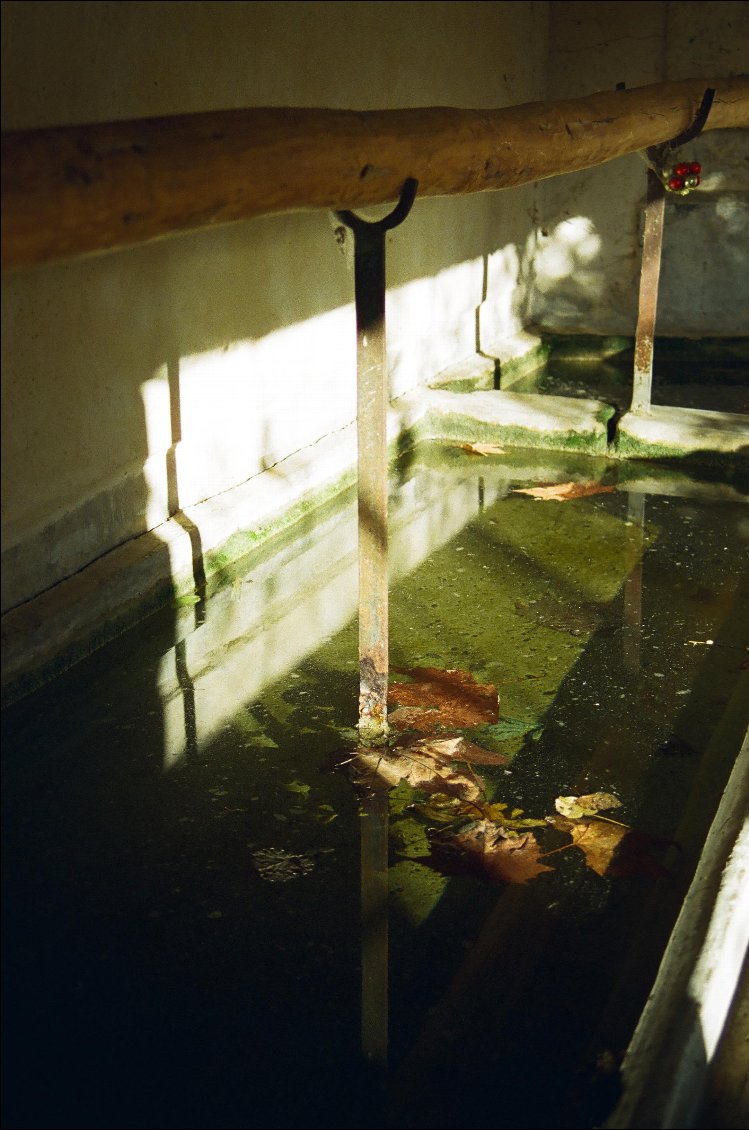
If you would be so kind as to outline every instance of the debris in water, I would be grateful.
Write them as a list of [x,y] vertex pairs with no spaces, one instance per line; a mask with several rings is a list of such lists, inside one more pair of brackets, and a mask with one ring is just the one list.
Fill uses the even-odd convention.
[[459,446],[469,453],[482,456],[497,455],[505,455],[505,449],[494,443],[464,443]]
[[535,878],[542,873],[555,870],[541,862],[541,847],[531,831],[522,835],[508,836],[504,829],[486,820],[481,820],[456,832],[437,831],[430,835],[430,855],[421,861],[446,874],[475,874],[493,881],[512,883],[524,883]]
[[434,740],[416,742],[406,747],[384,748],[359,747],[354,756],[353,762],[358,784],[390,789],[404,780],[411,787],[425,791],[451,795],[471,800],[480,797],[481,783],[475,774],[469,777],[453,768],[450,763],[455,757],[454,749],[464,740],[458,737],[445,741]]
[[421,733],[434,733],[441,729],[466,727],[498,722],[499,701],[496,687],[492,684],[478,684],[470,672],[452,669],[446,670],[435,668],[392,668],[399,673],[408,675],[412,682],[391,682],[388,692],[388,704],[397,707],[389,715],[389,722],[396,730],[413,729]]
[[271,882],[286,882],[312,872],[314,865],[313,861],[304,855],[289,852],[279,848],[266,848],[252,852],[252,858],[258,873],[262,879]]
[[555,807],[558,813],[564,817],[571,819],[578,819],[583,817],[596,815],[600,812],[614,808],[621,807],[621,802],[614,795],[603,792],[596,793],[579,796],[560,796],[555,799]]
[[668,874],[667,870],[656,856],[654,852],[667,846],[677,846],[675,842],[637,831],[626,825],[596,817],[574,820],[559,815],[546,818],[558,830],[568,832],[572,838],[572,846],[580,848],[584,854],[587,866],[600,876],[616,877],[635,876],[660,877]]
[[562,502],[581,497],[603,493],[612,492],[616,489],[612,486],[605,486],[595,482],[568,482],[560,484],[541,484],[532,488],[514,488],[510,493],[523,493],[531,496],[537,501],[553,500]]

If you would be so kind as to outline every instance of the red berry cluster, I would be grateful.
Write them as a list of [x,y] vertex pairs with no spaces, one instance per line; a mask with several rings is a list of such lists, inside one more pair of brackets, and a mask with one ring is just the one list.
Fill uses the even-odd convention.
[[691,190],[700,184],[701,164],[695,161],[690,163],[682,162],[674,166],[670,171],[665,174],[666,185],[672,192],[682,192]]

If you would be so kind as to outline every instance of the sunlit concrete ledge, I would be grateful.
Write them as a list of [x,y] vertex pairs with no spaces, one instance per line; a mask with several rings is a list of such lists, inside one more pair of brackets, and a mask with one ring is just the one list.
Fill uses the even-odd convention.
[[[737,993],[749,944],[749,914],[746,901],[749,869],[749,737],[747,733],[705,842],[699,863],[659,968],[659,972],[623,1062],[623,1096],[604,1126],[608,1130],[633,1130],[646,1127],[661,1130],[714,1125],[710,1120],[710,1095],[714,1082],[725,1085],[716,1075],[722,1045],[737,1049],[741,1062],[728,1065],[728,1078],[733,1078],[736,1094],[720,1096],[740,1119],[741,1091],[746,1102],[746,1075],[749,1065],[745,1033],[732,1031],[741,1021],[742,1003]],[[745,698],[749,688],[745,677],[737,692]],[[746,1125],[733,1121],[721,1125]]]
[[[201,575],[208,579],[277,533],[292,526],[355,482],[357,441],[354,422],[285,459],[238,486],[184,510],[162,524],[127,541],[35,597],[6,611],[2,617],[2,700],[4,706],[49,680],[171,599],[194,591]],[[418,396],[402,399],[388,413],[388,437],[392,452],[413,432],[425,406]]]
[[259,541],[298,520],[305,508],[320,504],[328,493],[335,494],[353,481],[356,452],[356,429],[352,426],[331,435],[238,486],[187,509],[162,524],[117,547],[34,598],[6,612],[2,618],[3,673],[3,703],[22,695],[67,668],[173,597],[192,591],[196,585],[196,561],[207,578],[224,564],[241,557]]
[[524,394],[498,390],[477,391],[464,393],[431,388],[425,395],[426,411],[421,427],[424,432],[436,438],[476,442],[506,443],[513,446],[605,454],[608,446],[608,423],[614,414],[614,408],[600,401],[538,394]]
[[[160,525],[129,540],[38,595],[6,612],[2,618],[2,693],[4,705],[59,673],[174,597],[193,591],[197,583],[197,561],[208,579],[272,535],[299,522],[307,514],[354,483],[356,471],[356,426],[353,422],[241,484],[185,510]],[[488,389],[455,393],[440,387],[421,387],[393,402],[388,417],[388,440],[392,454],[423,439],[463,442],[490,442],[538,450],[553,449],[626,459],[628,440],[621,440],[616,449],[608,443],[608,428],[615,409],[598,401]],[[671,436],[684,455],[684,429],[693,428],[694,452],[710,443],[717,452],[740,452],[749,442],[749,418],[680,409],[654,409],[648,418],[629,415],[631,435],[638,426],[649,435]],[[459,371],[472,381],[479,369],[483,380],[492,380],[494,360],[475,355]],[[649,457],[656,458],[663,452],[651,444]]]
[[630,411],[620,419],[617,429],[617,438],[613,454],[626,458],[660,458],[732,456],[743,455],[749,460],[749,415],[706,410],[653,405],[646,411]]

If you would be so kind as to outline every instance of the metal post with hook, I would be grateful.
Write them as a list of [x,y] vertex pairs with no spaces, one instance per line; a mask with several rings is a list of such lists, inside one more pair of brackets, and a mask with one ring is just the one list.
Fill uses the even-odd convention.
[[387,736],[388,633],[388,539],[387,516],[388,491],[386,423],[388,398],[385,323],[385,234],[403,222],[409,213],[415,198],[418,182],[411,177],[404,182],[398,204],[389,215],[376,222],[367,222],[349,211],[337,211],[336,216],[353,231],[357,344],[358,514],[359,557],[359,735],[362,742],[383,744]]
[[677,148],[698,136],[703,130],[714,99],[715,89],[707,88],[704,94],[698,111],[689,127],[671,140],[645,150],[648,165],[647,184],[637,324],[635,338],[635,353],[631,410],[648,412],[651,402],[653,358],[658,290],[660,273],[665,211],[666,189],[663,178],[663,170],[668,159]]

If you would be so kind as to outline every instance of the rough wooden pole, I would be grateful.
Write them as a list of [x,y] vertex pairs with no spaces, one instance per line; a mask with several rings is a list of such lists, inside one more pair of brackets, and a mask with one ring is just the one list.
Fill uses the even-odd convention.
[[749,127],[749,75],[722,79],[699,79],[600,93],[576,100],[531,103],[504,109],[419,108],[383,111],[355,111],[294,108],[262,108],[8,133],[2,141],[2,267],[15,268],[136,244],[180,232],[276,212],[368,206],[394,200],[408,176],[418,179],[420,196],[460,194],[502,189],[586,168],[671,139],[692,122],[708,81],[717,91],[706,129]]
[[635,411],[648,411],[651,403],[652,374],[655,330],[664,223],[666,190],[656,173],[649,169],[647,176],[647,186],[637,325],[636,329],[633,386],[631,409]]

